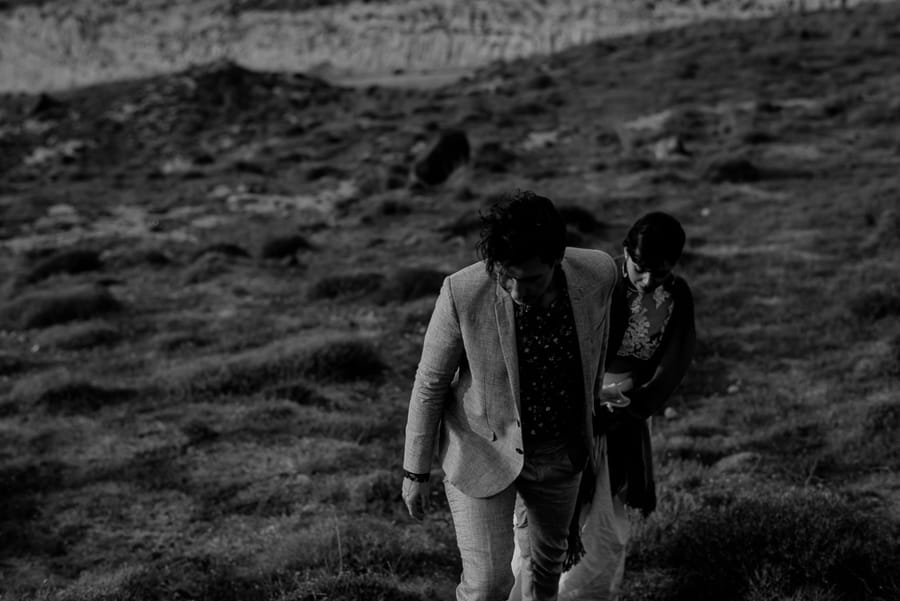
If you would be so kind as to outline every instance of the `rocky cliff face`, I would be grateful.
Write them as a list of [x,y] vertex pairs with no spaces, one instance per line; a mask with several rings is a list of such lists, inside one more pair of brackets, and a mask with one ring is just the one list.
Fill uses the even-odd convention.
[[864,3],[860,0],[678,0],[635,2],[628,0],[582,0],[562,3],[545,0],[398,0],[393,2],[284,0],[145,0],[78,0],[71,2],[9,0],[0,3],[0,91],[50,90],[120,78],[168,72],[224,58],[252,68],[271,70],[310,71],[341,80],[415,74],[446,74],[453,76],[489,62],[551,52],[605,37],[676,26],[703,19],[759,17],[789,11],[833,9]]

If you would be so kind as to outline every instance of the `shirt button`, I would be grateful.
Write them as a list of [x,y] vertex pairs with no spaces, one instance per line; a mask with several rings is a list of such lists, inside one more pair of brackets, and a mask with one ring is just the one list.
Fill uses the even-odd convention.
[[518,448],[515,448],[516,452],[520,454],[524,454],[523,450]]

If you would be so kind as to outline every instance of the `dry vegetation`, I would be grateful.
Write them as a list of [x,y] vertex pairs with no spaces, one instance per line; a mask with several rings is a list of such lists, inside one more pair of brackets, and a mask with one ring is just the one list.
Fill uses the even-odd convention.
[[[884,3],[847,12],[707,24],[597,42],[541,58],[490,65],[455,85],[437,89],[339,88],[310,77],[249,71],[225,62],[163,76],[43,95],[0,96],[0,432],[0,598],[31,600],[421,600],[447,597],[460,565],[445,504],[436,489],[434,515],[421,525],[407,518],[398,497],[405,408],[422,337],[441,276],[473,261],[478,209],[512,187],[535,189],[560,202],[577,243],[615,252],[629,223],[644,211],[661,208],[680,216],[690,236],[682,269],[696,292],[700,348],[691,373],[672,402],[675,414],[654,424],[661,507],[647,519],[637,517],[624,591],[626,601],[892,601],[900,597],[900,453],[896,442],[900,419],[900,237],[896,176],[900,150],[900,6]],[[465,131],[473,150],[471,163],[439,187],[409,184],[410,167],[445,127]]]

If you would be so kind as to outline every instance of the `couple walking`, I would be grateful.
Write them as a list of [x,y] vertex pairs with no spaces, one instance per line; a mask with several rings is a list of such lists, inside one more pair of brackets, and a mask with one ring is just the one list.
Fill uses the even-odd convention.
[[609,599],[623,575],[628,526],[624,503],[651,512],[655,504],[648,418],[660,408],[681,379],[690,360],[694,339],[693,302],[686,282],[672,273],[684,243],[684,232],[675,218],[663,213],[648,213],[634,224],[624,242],[624,255],[616,260],[602,251],[565,247],[565,225],[550,199],[526,191],[513,194],[491,207],[477,248],[482,260],[445,278],[427,330],[410,400],[406,432],[402,496],[412,516],[421,520],[427,509],[433,458],[439,461],[462,560],[462,576],[456,592],[457,601]]

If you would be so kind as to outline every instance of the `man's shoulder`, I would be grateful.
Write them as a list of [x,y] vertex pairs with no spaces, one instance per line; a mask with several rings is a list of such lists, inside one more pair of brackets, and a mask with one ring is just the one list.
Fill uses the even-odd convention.
[[490,279],[487,275],[485,267],[483,262],[477,262],[464,267],[449,275],[448,278],[454,284],[460,283],[479,282],[485,281]]
[[488,291],[494,291],[494,281],[487,272],[483,262],[477,262],[462,268],[446,277],[446,284],[450,290],[451,294],[460,299],[479,295]]
[[613,258],[606,252],[601,250],[571,247],[567,247],[565,253],[565,260],[576,266],[603,271],[615,271],[615,264]]

